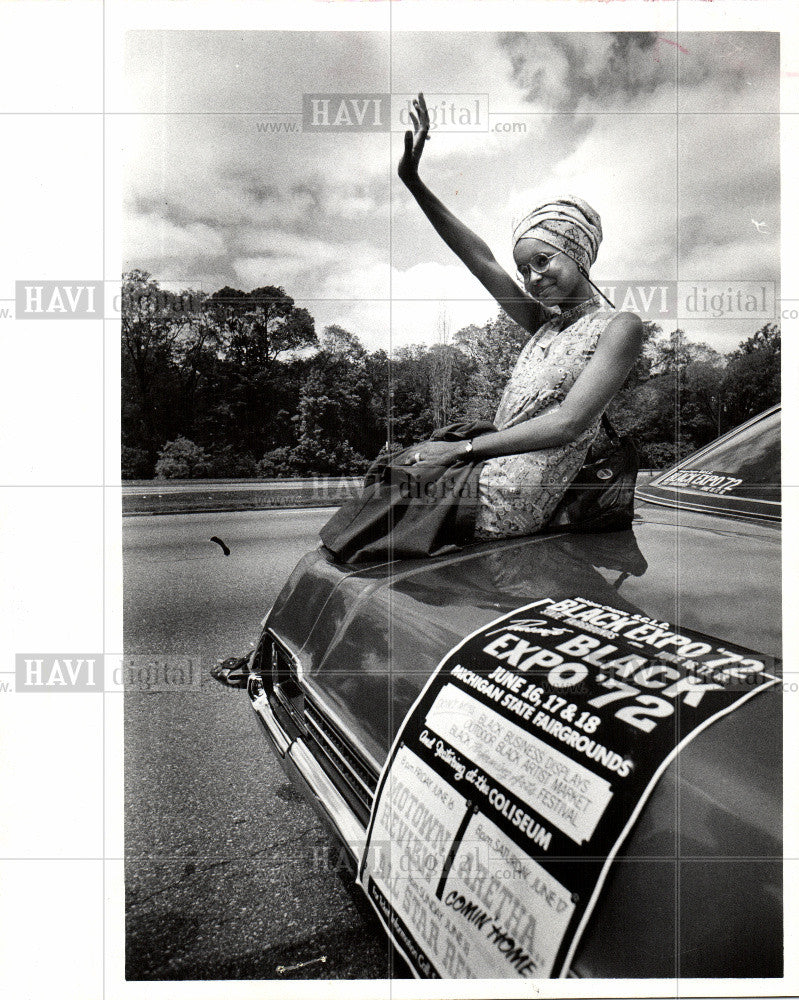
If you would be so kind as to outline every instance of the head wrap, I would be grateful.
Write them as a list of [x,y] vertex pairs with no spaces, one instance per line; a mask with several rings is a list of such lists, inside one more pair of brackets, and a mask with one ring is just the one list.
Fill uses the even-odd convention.
[[513,246],[522,238],[537,238],[562,251],[587,272],[595,260],[602,237],[602,228],[599,214],[583,200],[573,196],[567,196],[544,203],[522,217],[513,227]]

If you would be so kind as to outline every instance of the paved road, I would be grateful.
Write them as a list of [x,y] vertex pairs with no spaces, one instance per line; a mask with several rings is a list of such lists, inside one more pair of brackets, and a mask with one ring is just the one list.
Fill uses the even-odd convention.
[[178,493],[199,491],[206,492],[226,492],[249,491],[257,489],[272,491],[287,491],[300,487],[328,488],[334,490],[353,488],[363,477],[319,477],[288,479],[222,480],[152,480],[124,482],[122,486],[123,496]]
[[269,480],[242,480],[144,481],[122,484],[122,509],[124,515],[200,513],[228,511],[235,512],[291,507],[296,508],[330,506],[338,506],[355,493],[360,480],[352,477],[318,477],[309,479]]
[[[127,974],[128,979],[176,979],[387,978],[390,971],[387,943],[370,909],[345,876],[336,849],[304,800],[298,797],[264,744],[243,692],[222,688],[206,675],[215,658],[244,650],[257,633],[258,623],[299,557],[316,543],[316,533],[331,511],[308,510],[132,517],[124,521],[126,655],[143,654],[158,657],[193,655],[202,657],[204,681],[199,689],[126,694],[126,852]],[[209,537],[219,536],[231,550],[227,558]]]
[[[360,479],[351,477],[317,477],[315,478],[280,480],[191,480],[171,481],[155,480],[127,482],[122,485],[122,511],[125,516],[148,514],[152,515],[272,510],[282,508],[337,507],[356,492]],[[639,472],[639,485],[649,481],[654,474],[650,469]]]

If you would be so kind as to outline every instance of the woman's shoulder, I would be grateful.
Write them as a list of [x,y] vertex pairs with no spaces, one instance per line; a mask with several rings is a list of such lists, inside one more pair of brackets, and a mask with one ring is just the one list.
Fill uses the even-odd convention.
[[625,311],[612,313],[598,338],[596,347],[598,352],[605,356],[626,357],[632,361],[640,354],[643,348],[645,339],[643,322],[637,314]]
[[644,332],[643,322],[638,314],[628,311],[614,311],[607,319],[603,331],[603,337],[610,339],[621,339],[629,341],[642,341]]
[[591,325],[600,330],[603,335],[607,333],[612,337],[637,335],[643,335],[644,325],[638,313],[626,312],[617,312],[614,308],[613,312],[597,311],[589,317]]
[[643,328],[643,323],[639,315],[630,311],[614,311],[612,318],[623,327],[641,329]]

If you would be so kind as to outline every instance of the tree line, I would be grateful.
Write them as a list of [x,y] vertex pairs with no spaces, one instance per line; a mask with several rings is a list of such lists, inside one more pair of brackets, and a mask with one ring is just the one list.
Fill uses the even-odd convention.
[[[492,419],[513,365],[529,335],[502,312],[484,325],[469,325],[451,335],[444,312],[439,319],[438,343],[397,348],[391,355],[382,350],[368,352],[355,334],[334,324],[317,333],[314,318],[279,286],[266,286],[247,292],[226,287],[212,294],[166,291],[147,271],[133,270],[122,276],[122,478],[254,477],[360,473],[386,444],[404,446],[426,439],[435,428],[457,419]],[[647,321],[645,349],[608,411],[617,430],[634,435],[643,467],[663,468],[780,399],[780,327],[768,322],[726,355],[688,339],[681,328],[665,333],[659,325]]]

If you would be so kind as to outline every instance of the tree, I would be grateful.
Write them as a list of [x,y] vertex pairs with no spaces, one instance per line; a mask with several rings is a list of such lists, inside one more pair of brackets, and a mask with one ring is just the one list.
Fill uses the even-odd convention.
[[295,306],[294,300],[280,286],[263,286],[248,293],[225,286],[210,297],[207,305],[215,317],[218,327],[226,333],[228,357],[238,362],[245,371],[265,371],[282,354],[317,345],[313,319],[306,309]]
[[657,334],[649,339],[645,348],[651,359],[650,375],[673,374],[680,373],[690,363],[700,361],[716,363],[720,360],[720,355],[708,345],[702,342],[689,341],[685,332],[679,327],[666,336],[662,336],[659,327],[655,327]]
[[614,425],[620,432],[639,436],[642,420],[645,421],[646,408],[639,405],[645,387],[651,376],[653,349],[652,345],[662,332],[661,327],[652,321],[643,321],[643,348],[622,387],[611,402],[608,412]]
[[322,348],[308,363],[307,370],[335,406],[326,410],[326,422],[321,431],[326,435],[346,442],[354,455],[375,457],[385,440],[387,416],[387,359],[383,351],[370,356],[356,335],[334,323],[324,329],[321,340]]
[[156,477],[161,478],[193,478],[206,476],[208,472],[208,457],[204,449],[193,442],[183,437],[167,442],[161,450],[156,466]]
[[336,384],[325,379],[323,372],[318,369],[311,373],[302,389],[298,413],[295,418],[298,428],[298,438],[294,459],[300,471],[310,473],[326,473],[339,475],[363,471],[367,463],[363,456],[355,452],[348,440],[347,430],[351,422],[351,414],[357,401],[348,385],[340,383]]
[[781,329],[779,324],[773,323],[767,323],[748,339],[740,343],[737,349],[733,352],[732,356],[736,357],[760,354],[778,359],[781,354]]
[[685,367],[683,375],[683,397],[682,415],[683,423],[693,427],[693,436],[697,445],[707,443],[720,435],[726,428],[726,393],[724,387],[725,371],[723,359],[719,358],[717,363],[706,361],[693,361]]
[[193,363],[197,361],[214,332],[204,320],[203,293],[189,290],[177,293],[166,290],[146,271],[136,269],[123,274],[121,302],[122,361],[122,422],[123,438],[128,446],[144,448],[153,464],[160,445],[185,422],[180,409],[193,395],[194,385],[185,386],[181,380],[187,373],[193,377]]
[[780,398],[781,352],[781,331],[779,325],[771,323],[763,326],[753,336],[742,342],[729,358],[725,373],[723,388],[728,417],[730,426],[734,426],[755,415],[764,409],[779,402]]
[[[398,446],[420,441],[453,419],[491,418],[529,334],[502,312],[488,323],[464,327],[451,338],[446,312],[439,313],[436,343],[399,348],[390,358],[384,351],[368,352],[355,334],[337,324],[328,325],[317,342],[313,318],[279,287],[268,285],[249,293],[226,287],[209,297],[200,292],[164,290],[148,272],[136,269],[122,276],[123,473],[127,478],[151,476],[157,461],[159,475],[241,475],[360,471],[388,439]],[[616,429],[634,435],[645,465],[660,466],[682,456],[780,399],[780,329],[767,323],[726,358],[677,329],[665,335],[659,326],[646,322],[644,349],[609,409]]]
[[504,388],[511,374],[522,349],[530,338],[530,334],[511,319],[504,311],[500,311],[495,319],[481,326],[471,324],[455,333],[454,343],[474,364],[466,405],[463,416],[467,418],[493,419]]
[[325,326],[321,340],[321,349],[332,357],[346,360],[354,364],[362,363],[368,355],[358,337],[337,324]]
[[451,422],[453,402],[453,373],[456,351],[449,343],[451,326],[445,304],[441,303],[439,310],[436,332],[437,339],[428,352],[428,388],[433,422],[436,427],[442,427]]
[[284,369],[280,368],[282,355],[296,355],[298,351],[318,345],[313,319],[306,309],[295,306],[294,301],[281,287],[266,286],[245,292],[226,287],[212,294],[206,306],[222,336],[218,393],[221,401],[219,416],[229,439],[251,455],[260,456],[270,447],[277,412],[283,405],[280,382]]
[[135,479],[146,479],[152,475],[153,468],[148,454],[144,449],[128,446],[123,444],[121,448],[121,478],[126,480]]
[[408,446],[429,437],[435,427],[429,396],[429,384],[426,363],[427,347],[420,345],[410,345],[396,350],[390,360],[389,404],[390,441],[398,446]]
[[665,335],[657,324],[644,322],[644,348],[624,385],[612,402],[609,411],[613,423],[621,432],[633,434],[642,456],[642,461],[656,467],[668,464],[715,437],[718,412],[721,403],[718,392],[719,371],[723,368],[723,357],[706,344],[689,341],[684,331],[678,328]]

